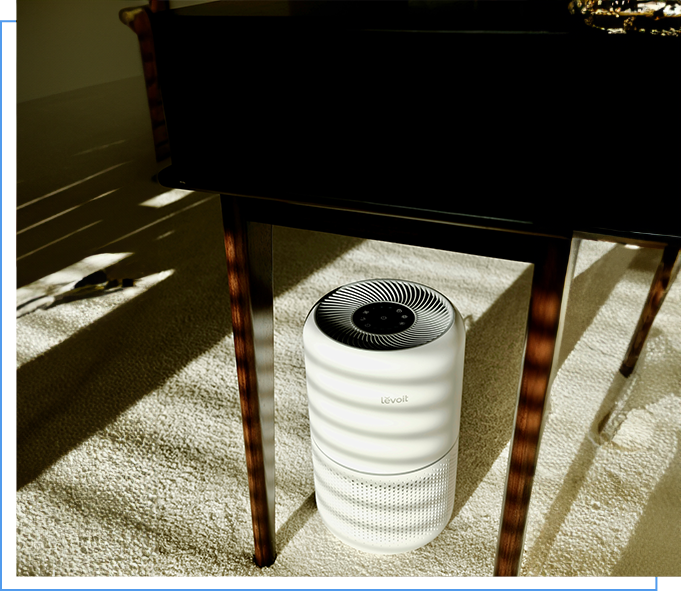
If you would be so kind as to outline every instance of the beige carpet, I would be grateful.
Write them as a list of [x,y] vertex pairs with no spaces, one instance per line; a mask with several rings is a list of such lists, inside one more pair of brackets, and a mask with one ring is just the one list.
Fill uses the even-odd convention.
[[[194,193],[166,193],[153,207],[140,205],[165,191],[148,180],[154,170],[144,118],[143,87],[134,86],[129,127],[115,126],[90,141],[84,128],[82,145],[53,144],[55,162],[91,147],[86,164],[65,170],[62,163],[19,185],[19,205],[131,157],[134,162],[18,210],[19,231],[78,204],[78,209],[38,226],[69,238],[44,247],[56,238],[28,229],[21,235],[36,242],[25,246],[18,241],[21,316],[17,320],[17,574],[29,576],[488,576],[493,570],[532,268],[504,261],[279,228],[274,231],[276,388],[276,527],[279,556],[274,566],[260,570],[252,562],[253,547],[218,198]],[[617,373],[661,253],[582,241],[568,307],[562,349],[536,475],[521,574],[571,577],[575,575],[680,576],[681,535],[681,285],[677,282],[670,291],[634,374],[627,380]],[[452,520],[442,534],[426,547],[402,555],[376,556],[346,547],[326,530],[315,507],[301,337],[306,312],[326,292],[346,282],[381,277],[406,279],[429,285],[447,295],[466,319],[468,330],[456,499]],[[68,294],[78,279],[103,268],[110,279],[134,279],[134,286]],[[27,103],[17,116],[34,117],[89,100],[76,92],[76,99]],[[39,157],[26,148],[25,160]]]

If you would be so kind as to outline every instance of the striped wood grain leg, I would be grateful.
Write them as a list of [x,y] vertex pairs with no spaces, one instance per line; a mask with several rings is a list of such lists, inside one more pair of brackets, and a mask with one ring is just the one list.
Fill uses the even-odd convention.
[[167,9],[167,3],[152,0],[149,7],[135,7],[122,9],[119,13],[119,19],[134,31],[138,38],[146,87],[148,104],[150,114],[156,158],[157,162],[161,162],[170,157],[170,148],[156,63],[156,56],[151,19],[154,13]]
[[652,325],[681,266],[681,257],[678,245],[668,245],[665,249],[653,279],[649,293],[637,326],[632,337],[625,359],[620,368],[620,372],[624,377],[629,377],[633,371],[644,345]]
[[222,195],[221,200],[229,278],[233,330],[245,445],[255,548],[255,563],[260,567],[272,565],[276,557],[274,521],[274,388],[272,258],[272,225],[250,222],[242,216],[239,198]]
[[534,269],[528,318],[525,351],[509,460],[507,481],[499,537],[495,576],[517,576],[520,567],[530,498],[538,455],[543,419],[553,374],[552,369],[557,361],[563,319],[579,241],[575,240],[571,249],[569,240],[549,239],[544,248],[537,246],[539,256],[534,259]]

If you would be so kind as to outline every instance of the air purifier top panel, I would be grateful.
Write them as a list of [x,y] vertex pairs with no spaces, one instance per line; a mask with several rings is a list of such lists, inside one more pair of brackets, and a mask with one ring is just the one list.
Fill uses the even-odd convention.
[[320,330],[334,340],[354,348],[385,351],[411,348],[426,344],[438,338],[450,328],[455,318],[454,308],[447,298],[435,290],[417,283],[391,279],[371,279],[345,285],[327,294],[318,304],[315,314],[315,320]]

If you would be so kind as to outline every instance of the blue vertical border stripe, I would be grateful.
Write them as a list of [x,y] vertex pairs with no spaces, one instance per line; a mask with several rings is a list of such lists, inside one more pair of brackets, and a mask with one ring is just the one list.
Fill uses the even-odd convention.
[[16,144],[17,130],[17,20],[0,20],[0,52],[2,116],[0,120],[0,160],[2,184],[5,192],[0,199],[2,209],[0,234],[2,258],[2,287],[0,291],[2,299],[2,349],[0,357],[2,376],[1,384],[3,407],[2,447],[4,451],[2,455],[3,493],[1,517],[2,521],[2,563],[0,567],[0,588],[6,589],[15,588],[16,560],[16,387],[16,300],[16,205],[17,169]]

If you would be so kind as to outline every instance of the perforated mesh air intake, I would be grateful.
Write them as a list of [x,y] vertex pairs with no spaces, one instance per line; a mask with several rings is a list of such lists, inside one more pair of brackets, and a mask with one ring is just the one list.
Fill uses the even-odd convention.
[[396,553],[418,548],[435,538],[447,524],[453,511],[457,463],[457,449],[456,445],[439,461],[418,471],[401,475],[371,475],[352,471],[332,461],[323,454],[313,440],[312,446],[316,497],[319,512],[327,527],[344,542],[365,551],[383,553]]
[[401,280],[377,279],[357,282],[343,286],[326,295],[319,303],[315,315],[315,320],[321,331],[334,340],[356,348],[378,350],[391,350],[404,349],[426,344],[438,338],[449,329],[454,319],[454,311],[450,302],[440,293],[423,285]]

